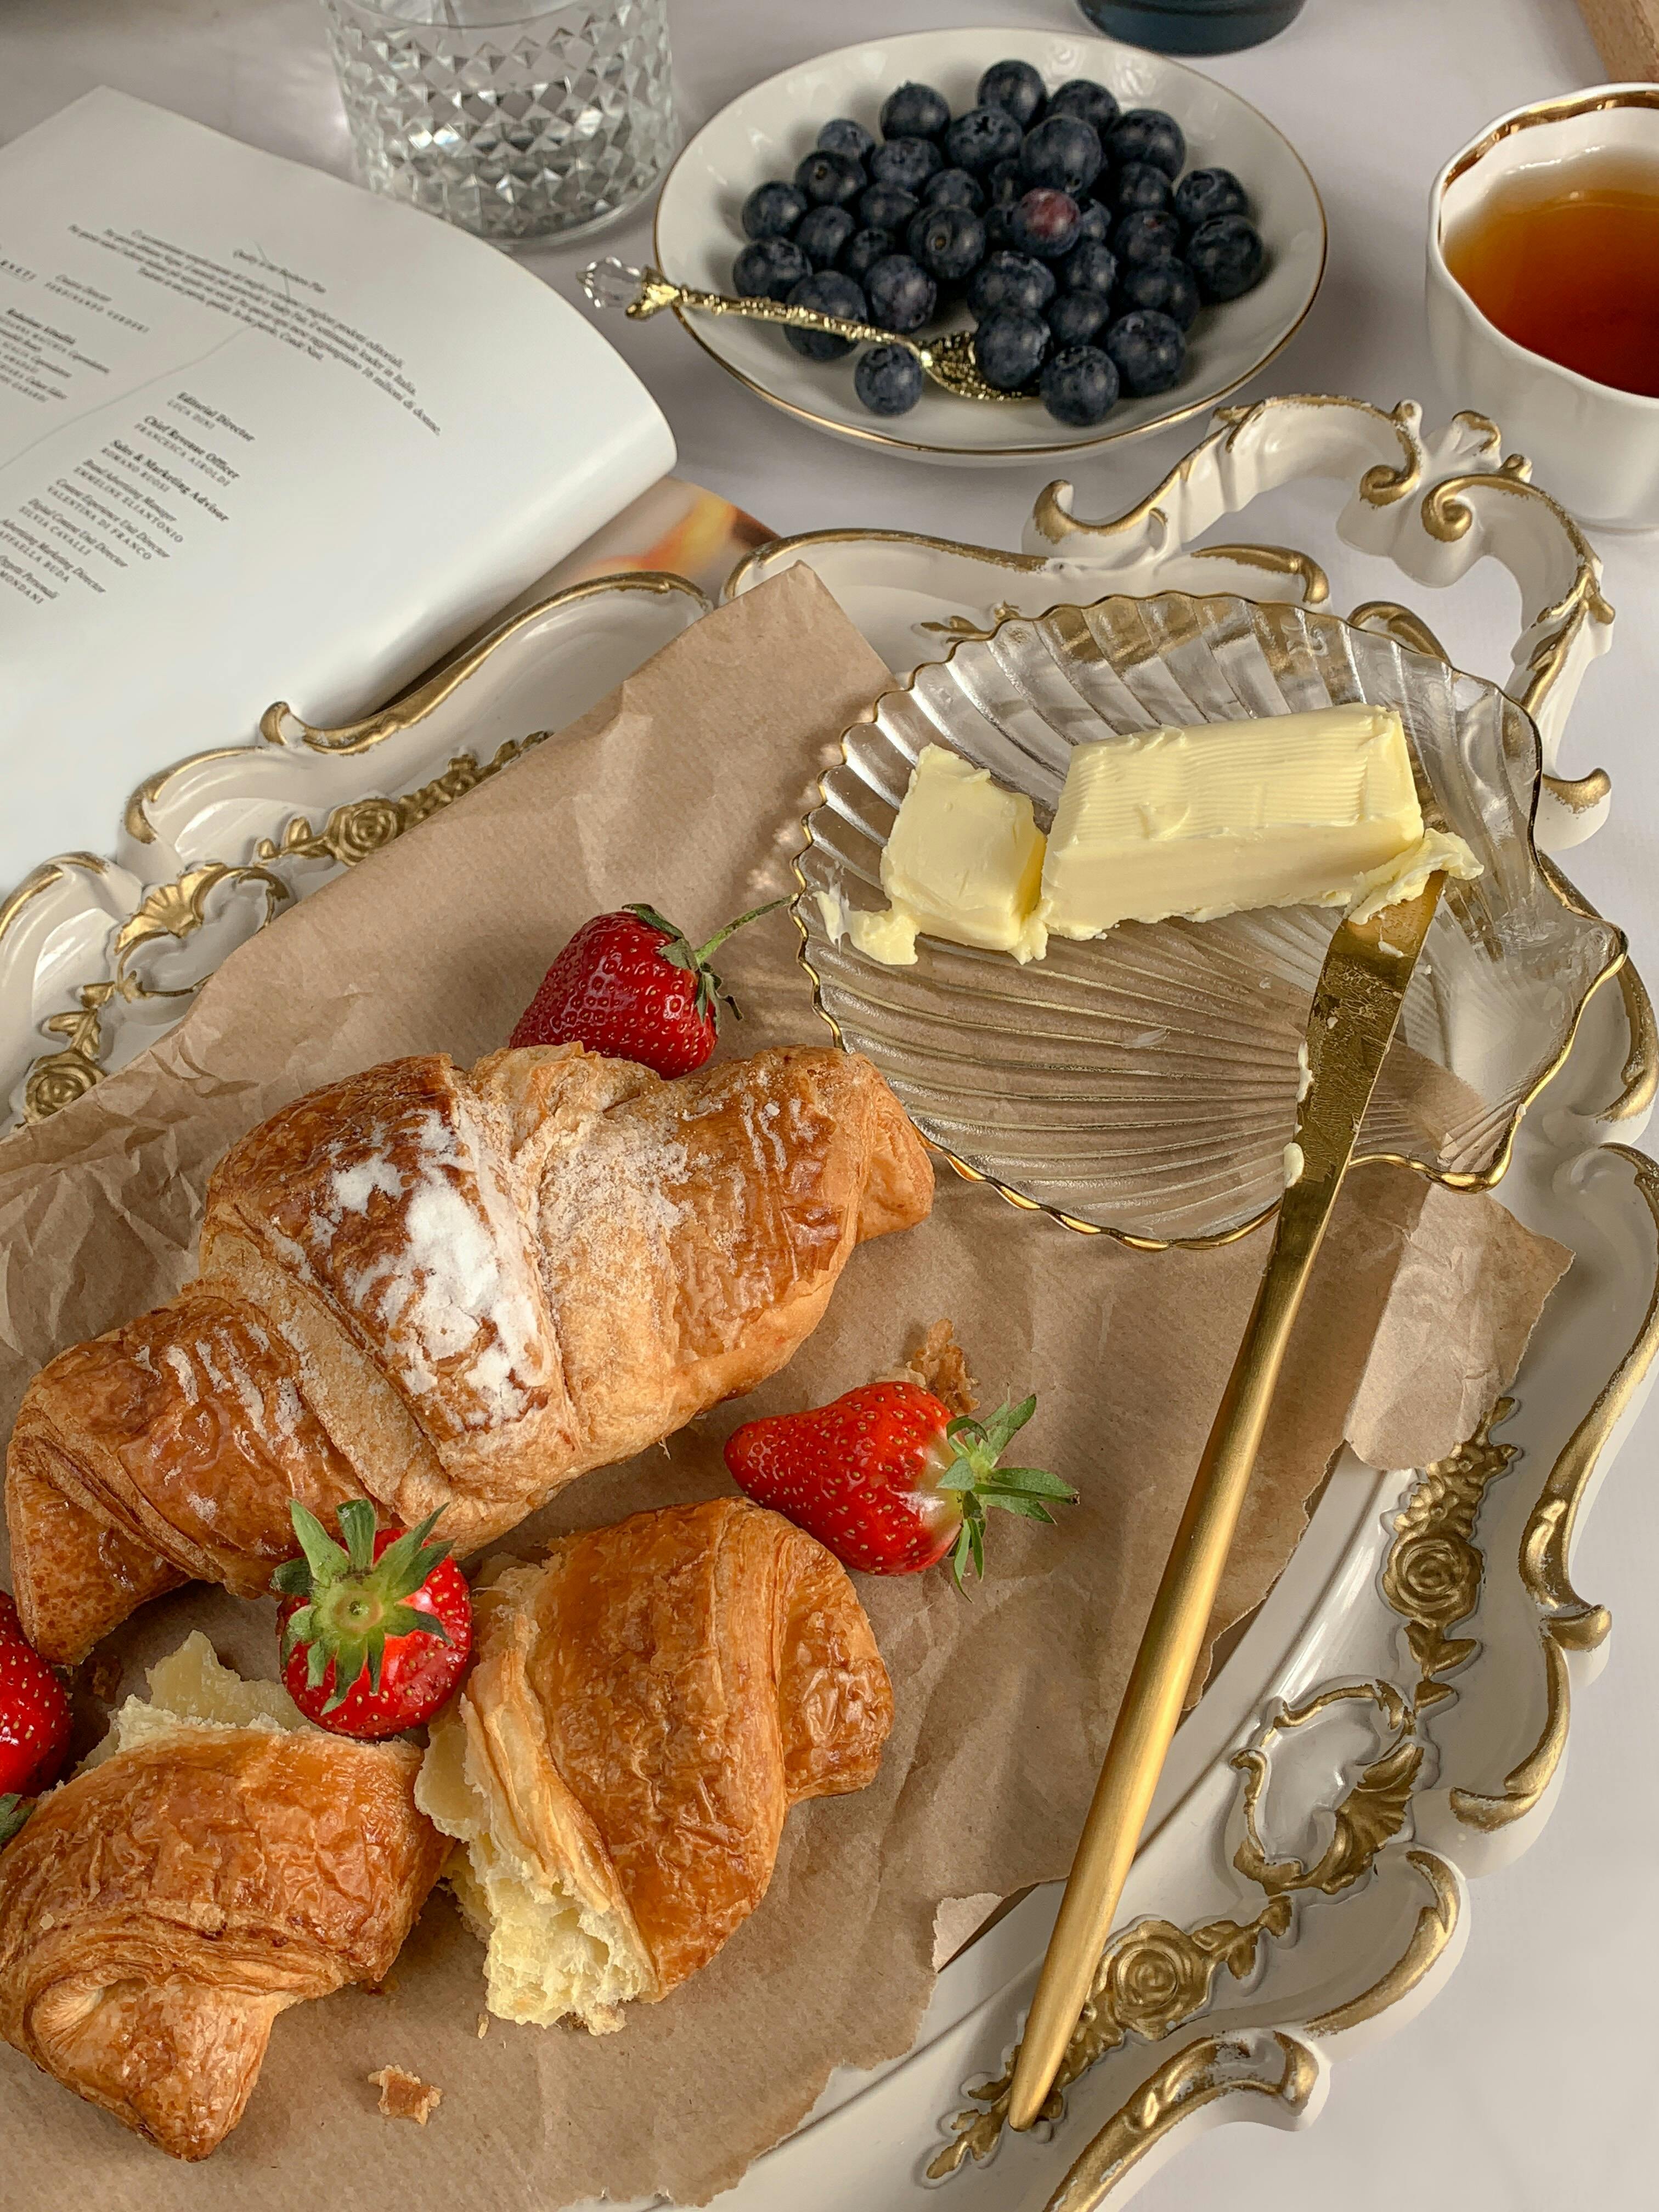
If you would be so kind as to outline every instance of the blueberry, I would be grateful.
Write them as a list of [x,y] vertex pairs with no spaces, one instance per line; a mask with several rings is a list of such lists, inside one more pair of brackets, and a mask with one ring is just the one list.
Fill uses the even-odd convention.
[[797,167],[793,182],[812,205],[848,205],[857,199],[868,181],[863,165],[842,154],[819,149],[806,155]]
[[1011,307],[994,308],[978,325],[974,339],[975,358],[982,377],[997,390],[1015,391],[1030,382],[1041,366],[1049,342],[1048,328],[1039,318]]
[[1169,316],[1156,311],[1135,309],[1111,324],[1103,343],[1127,391],[1137,396],[1151,396],[1169,389],[1180,379],[1184,363],[1185,341],[1181,329]]
[[[807,307],[842,319],[862,322],[869,319],[865,294],[858,283],[839,271],[825,270],[810,275],[793,287],[788,295],[788,304]],[[822,362],[837,360],[850,351],[854,342],[836,334],[787,326],[784,333],[793,349],[809,359]]]
[[1108,135],[1107,152],[1116,167],[1145,162],[1163,169],[1172,179],[1179,175],[1185,161],[1185,139],[1178,123],[1164,112],[1147,107],[1125,111]]
[[871,134],[856,121],[847,118],[836,118],[824,124],[817,134],[816,143],[819,149],[837,153],[860,162],[866,161],[876,143]]
[[1105,352],[1085,342],[1067,346],[1053,355],[1042,371],[1039,388],[1045,409],[1057,420],[1072,427],[1091,427],[1103,420],[1116,402],[1120,388],[1119,369]]
[[769,237],[750,243],[738,255],[733,269],[733,286],[739,296],[787,300],[793,286],[811,274],[811,263],[803,249],[793,240]]
[[966,277],[984,258],[986,249],[984,227],[976,216],[966,208],[946,205],[924,209],[910,229],[916,257],[926,271],[938,280],[957,280]]
[[1121,112],[1118,101],[1109,89],[1093,80],[1073,79],[1061,85],[1048,99],[1048,114],[1069,114],[1087,123],[1103,140],[1118,120]]
[[985,175],[984,185],[989,204],[993,207],[1009,207],[1023,196],[1028,186],[1018,161],[1015,160],[996,163]]
[[875,149],[869,160],[869,173],[872,180],[916,195],[930,176],[945,166],[938,147],[927,138],[911,135],[892,138]]
[[1183,331],[1189,327],[1200,308],[1200,296],[1196,281],[1186,263],[1170,255],[1134,265],[1124,273],[1118,292],[1119,301],[1127,307],[1157,310],[1176,322]]
[[890,185],[874,183],[866,189],[857,204],[860,226],[901,233],[921,204],[914,195]]
[[1027,134],[1021,146],[1019,157],[1022,170],[1030,185],[1052,188],[1079,198],[1094,180],[1103,167],[1102,142],[1091,126],[1076,117],[1061,115],[1047,119]]
[[892,416],[904,414],[915,405],[922,392],[925,374],[913,349],[895,342],[872,346],[861,356],[855,367],[854,380],[856,395],[866,409],[879,416]]
[[821,270],[838,265],[842,252],[859,226],[854,213],[846,208],[825,205],[811,209],[797,228],[793,242],[799,246],[814,268]]
[[1000,108],[1010,114],[1023,131],[1030,128],[1044,109],[1045,94],[1042,76],[1030,64],[1017,59],[1006,59],[991,65],[979,82],[976,96],[979,104]]
[[1015,251],[1043,258],[1057,258],[1071,251],[1080,235],[1081,214],[1076,202],[1063,191],[1039,187],[1026,193],[1007,213],[1006,226],[1008,240]]
[[1054,295],[1057,283],[1051,269],[1042,262],[1006,251],[992,252],[969,280],[967,295],[969,306],[976,317],[982,317],[1000,307],[1012,307],[1029,314],[1036,314]]
[[880,109],[879,124],[884,137],[890,141],[908,137],[933,138],[943,133],[950,120],[950,108],[941,94],[931,87],[915,82],[905,82],[891,94]]
[[1170,212],[1142,210],[1125,216],[1116,226],[1110,242],[1120,261],[1127,266],[1182,252],[1182,230],[1177,218]]
[[869,306],[869,319],[881,327],[902,333],[917,330],[932,317],[936,305],[937,288],[933,279],[908,255],[894,253],[876,263],[868,271],[864,283]]
[[1147,162],[1130,162],[1114,174],[1109,194],[1112,206],[1120,216],[1139,211],[1162,212],[1171,206],[1172,191],[1170,178],[1163,169]]
[[756,240],[789,235],[806,211],[805,196],[792,184],[771,179],[756,187],[744,201],[741,214],[742,227],[746,236]]
[[1224,167],[1194,169],[1181,180],[1174,193],[1175,211],[1190,229],[1209,220],[1225,215],[1249,215],[1249,200],[1237,177]]
[[1063,290],[1096,293],[1103,298],[1111,292],[1118,273],[1118,261],[1109,248],[1095,241],[1079,242],[1062,261],[1058,272],[1060,283]]
[[1079,242],[1108,243],[1112,226],[1112,217],[1107,208],[1098,199],[1092,199],[1080,207]]
[[1183,254],[1196,279],[1200,294],[1206,301],[1220,301],[1235,298],[1251,289],[1261,276],[1266,261],[1265,244],[1254,225],[1241,215],[1226,215],[1206,221],[1191,234]]
[[842,271],[862,284],[870,269],[878,262],[893,252],[895,248],[891,233],[878,228],[863,228],[854,233],[839,256],[837,265]]
[[1091,343],[1107,322],[1111,312],[1108,298],[1095,291],[1061,292],[1043,311],[1055,349]]
[[934,173],[922,189],[921,200],[925,205],[955,205],[963,207],[978,216],[985,208],[985,195],[979,182],[963,168],[949,168]]
[[1017,158],[1021,151],[1022,135],[1019,125],[1004,109],[981,105],[952,121],[944,137],[945,158],[954,165],[970,171],[983,171],[1002,161]]

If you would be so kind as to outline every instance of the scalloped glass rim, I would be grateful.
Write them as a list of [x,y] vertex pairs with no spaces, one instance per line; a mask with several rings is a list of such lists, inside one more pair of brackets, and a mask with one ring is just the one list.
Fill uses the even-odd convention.
[[1297,1048],[1335,913],[1310,908],[1257,912],[1205,924],[1128,925],[1089,944],[1059,944],[1038,966],[923,939],[915,969],[883,969],[830,935],[816,894],[829,891],[848,906],[879,905],[878,856],[917,752],[941,741],[1030,796],[1047,824],[1072,745],[1099,729],[1218,720],[1359,700],[1398,707],[1405,721],[1426,805],[1472,843],[1487,871],[1478,884],[1449,886],[1413,982],[1355,1158],[1395,1162],[1453,1188],[1491,1188],[1504,1175],[1524,1110],[1565,1057],[1589,996],[1623,964],[1623,934],[1566,894],[1540,863],[1531,835],[1542,760],[1532,720],[1500,688],[1327,612],[1169,592],[1011,617],[915,668],[848,731],[805,824],[793,908],[815,1005],[840,1043],[874,1059],[926,1138],[960,1174],[1073,1228],[1148,1249],[1216,1244],[1248,1233],[1276,1209],[1296,1103]]

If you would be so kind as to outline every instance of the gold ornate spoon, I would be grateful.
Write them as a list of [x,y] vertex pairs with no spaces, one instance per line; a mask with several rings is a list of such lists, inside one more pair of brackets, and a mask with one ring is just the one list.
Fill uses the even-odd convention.
[[580,271],[580,281],[586,297],[599,309],[622,307],[631,319],[647,319],[666,307],[749,319],[830,333],[858,343],[900,343],[915,355],[927,375],[953,395],[973,399],[1004,402],[1021,400],[1026,395],[994,388],[979,373],[974,355],[972,331],[956,331],[924,342],[856,321],[840,319],[769,298],[738,298],[678,285],[654,269],[640,269],[611,258],[593,262]]

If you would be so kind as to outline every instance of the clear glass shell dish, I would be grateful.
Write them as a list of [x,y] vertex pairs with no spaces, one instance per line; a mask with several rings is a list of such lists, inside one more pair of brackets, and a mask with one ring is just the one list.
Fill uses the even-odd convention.
[[1564,1057],[1584,1002],[1623,959],[1620,933],[1571,902],[1540,865],[1530,832],[1540,761],[1531,720],[1500,689],[1321,611],[1173,593],[1012,619],[919,669],[849,732],[807,822],[797,915],[817,1006],[842,1042],[876,1061],[923,1133],[962,1171],[1079,1227],[1150,1246],[1212,1243],[1240,1234],[1271,1212],[1282,1191],[1307,1012],[1337,915],[1313,907],[1253,912],[1206,923],[1127,924],[1089,943],[1054,941],[1047,960],[1031,965],[923,938],[914,968],[876,964],[831,927],[838,908],[880,907],[879,856],[919,751],[940,742],[1030,796],[1047,829],[1073,744],[1112,732],[1273,714],[1361,701],[1398,708],[1412,747],[1425,813],[1468,839],[1486,870],[1474,884],[1449,885],[1406,1000],[1400,1030],[1362,1132],[1358,1158],[1392,1157],[1455,1187],[1488,1187],[1501,1176],[1524,1107]]

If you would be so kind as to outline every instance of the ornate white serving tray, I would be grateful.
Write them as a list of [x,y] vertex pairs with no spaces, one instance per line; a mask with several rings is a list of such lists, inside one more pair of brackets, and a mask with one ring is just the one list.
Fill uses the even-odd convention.
[[[914,2052],[878,2073],[833,2079],[810,2124],[757,2165],[727,2201],[739,2212],[925,2204],[1067,2212],[1120,2202],[1192,2132],[1237,2118],[1299,2127],[1317,2116],[1334,2062],[1409,2021],[1455,1966],[1475,1905],[1470,1885],[1525,1849],[1547,1818],[1562,1772],[1572,1698],[1600,1668],[1610,1621],[1571,1581],[1572,1535],[1644,1395],[1659,1335],[1659,1167],[1632,1150],[1659,1086],[1659,1048],[1645,992],[1627,963],[1592,996],[1569,1058],[1526,1115],[1500,1195],[1519,1218],[1574,1250],[1511,1393],[1487,1428],[1439,1466],[1382,1475],[1340,1462],[1291,1564],[1179,1734],[1051,2122],[1023,2138],[1002,2129],[1001,2087],[1059,1895],[1039,1889],[984,1926],[995,1899],[958,1899],[941,1910],[938,1949],[947,1963]],[[0,911],[0,1042],[15,1115],[50,1113],[162,1031],[195,983],[254,927],[580,713],[707,605],[682,579],[641,574],[581,586],[525,611],[377,715],[344,730],[311,730],[274,707],[260,744],[204,757],[156,776],[132,799],[116,866],[76,855],[46,864]],[[730,580],[739,592],[793,559],[809,560],[897,672],[1017,612],[1160,588],[1323,603],[1325,571],[1299,550],[1194,540],[1274,484],[1329,475],[1350,487],[1338,533],[1426,585],[1447,585],[1489,552],[1516,575],[1527,613],[1508,688],[1539,723],[1546,768],[1534,834],[1540,853],[1559,852],[1599,825],[1610,799],[1607,776],[1561,777],[1556,758],[1573,690],[1612,633],[1594,552],[1486,422],[1466,416],[1425,440],[1415,410],[1309,398],[1222,412],[1207,438],[1134,510],[1098,526],[1078,520],[1064,484],[1042,495],[1020,555],[888,532],[826,532],[763,548]],[[1433,651],[1423,619],[1389,599],[1352,610],[1355,618]]]

